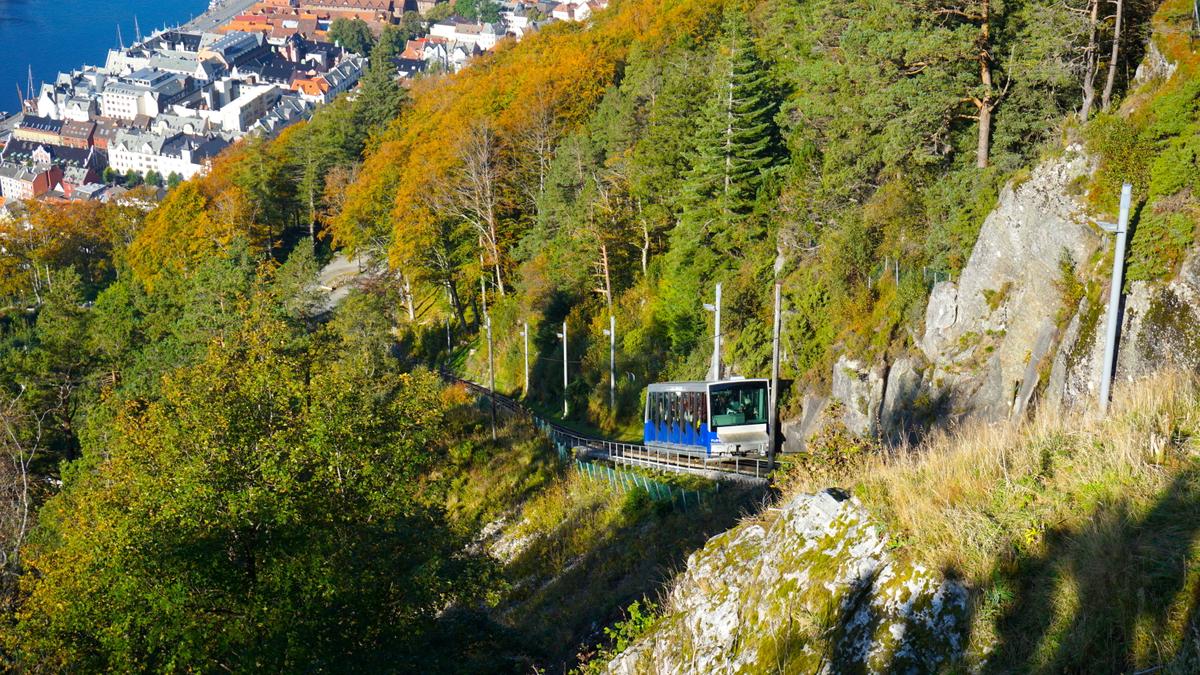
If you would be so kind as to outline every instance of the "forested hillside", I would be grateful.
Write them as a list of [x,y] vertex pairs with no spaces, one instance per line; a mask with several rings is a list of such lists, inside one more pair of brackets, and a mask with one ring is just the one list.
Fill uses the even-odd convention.
[[426,326],[450,319],[469,334],[481,309],[482,277],[502,348],[502,386],[520,386],[519,323],[529,321],[541,356],[531,395],[549,404],[562,394],[554,369],[557,325],[566,320],[581,367],[569,397],[596,422],[613,424],[603,396],[607,347],[598,334],[612,312],[619,332],[620,414],[633,413],[645,382],[704,373],[712,328],[701,307],[719,280],[725,284],[725,356],[738,374],[764,375],[768,359],[769,287],[779,280],[785,287],[785,377],[827,379],[836,352],[878,353],[906,340],[932,280],[954,276],[964,263],[1002,182],[1078,134],[1078,120],[1111,108],[1141,56],[1151,6],[1126,3],[1122,36],[1113,50],[1112,23],[1093,18],[1089,3],[904,3],[887,7],[871,3],[778,2],[706,4],[625,2],[598,18],[589,31],[551,30],[449,81],[429,83],[369,155],[328,229],[336,245],[386,257],[412,290]]
[[[1190,4],[1144,0],[901,0],[615,0],[586,23],[556,23],[451,75],[425,77],[402,89],[384,67],[396,45],[377,47],[362,86],[273,140],[249,140],[224,153],[207,175],[178,185],[157,205],[149,191],[106,205],[25,206],[24,220],[0,222],[0,529],[3,614],[0,656],[14,670],[561,671],[631,642],[656,619],[637,611],[606,638],[602,631],[634,600],[656,597],[692,554],[761,499],[701,482],[680,485],[706,497],[690,510],[652,502],[644,490],[615,495],[574,473],[524,420],[504,416],[495,440],[475,402],[431,373],[441,367],[478,381],[486,375],[485,321],[496,339],[496,386],[515,395],[522,390],[522,326],[529,325],[532,372],[526,404],[557,416],[563,398],[561,325],[568,326],[569,422],[618,435],[639,424],[646,383],[704,376],[714,331],[704,304],[723,283],[723,357],[731,373],[759,377],[769,372],[772,285],[783,284],[784,417],[796,417],[806,392],[829,390],[839,358],[877,359],[916,348],[934,283],[959,278],[999,197],[1035,179],[1038,163],[1069,155],[1090,168],[1066,187],[1091,216],[1112,218],[1119,183],[1133,181],[1139,205],[1129,261],[1130,282],[1165,283],[1181,270],[1195,236],[1197,74]],[[1102,250],[1087,259],[1063,260],[1060,278],[1045,288],[1086,347],[1096,332],[1106,259]],[[822,480],[876,487],[861,456],[880,446],[834,426],[826,428],[800,462],[806,488]],[[322,264],[339,254],[363,260],[372,272],[335,308],[317,282]],[[1021,570],[999,553],[969,568],[973,605],[1007,612],[1004,597],[980,606],[977,593],[995,569],[1009,589]],[[888,549],[904,549],[921,508],[889,512],[880,516],[900,533]],[[616,408],[608,402],[608,317],[616,322]],[[980,533],[989,556],[1025,529]],[[1104,501],[1107,488],[1070,483],[1071,499]],[[1046,523],[1022,523],[1041,547]],[[954,376],[972,377],[975,361],[960,360]],[[1148,49],[1157,69],[1136,79]],[[985,304],[1004,305],[1004,289],[991,289]],[[916,554],[955,555],[923,543]]]

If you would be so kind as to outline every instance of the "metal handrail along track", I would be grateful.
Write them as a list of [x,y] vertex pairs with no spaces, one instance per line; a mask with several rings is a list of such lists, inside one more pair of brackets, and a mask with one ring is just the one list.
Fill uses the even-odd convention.
[[441,376],[448,381],[462,385],[481,397],[491,397],[497,406],[532,419],[549,434],[553,442],[566,444],[573,448],[582,448],[589,457],[606,460],[619,464],[679,472],[695,473],[719,480],[733,480],[744,482],[766,483],[769,464],[767,459],[747,458],[729,458],[711,459],[686,452],[582,435],[543,417],[518,401],[494,392],[479,384],[442,371]]

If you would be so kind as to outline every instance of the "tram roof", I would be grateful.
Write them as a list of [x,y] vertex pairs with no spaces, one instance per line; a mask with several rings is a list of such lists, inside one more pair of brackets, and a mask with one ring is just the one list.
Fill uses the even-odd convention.
[[680,381],[656,383],[652,383],[647,386],[648,391],[706,391],[710,385],[727,384],[762,383],[768,383],[767,378],[737,378],[712,381]]

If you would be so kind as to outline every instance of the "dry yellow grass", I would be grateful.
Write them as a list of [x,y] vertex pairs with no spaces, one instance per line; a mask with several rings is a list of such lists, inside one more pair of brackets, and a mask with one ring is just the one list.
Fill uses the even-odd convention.
[[[887,526],[898,555],[962,579],[975,591],[972,649],[975,659],[989,658],[989,667],[1022,670],[1108,672],[1164,665],[1188,670],[1200,654],[1192,637],[1200,594],[1200,468],[1194,440],[1200,430],[1200,383],[1191,374],[1165,373],[1118,390],[1109,414],[1043,410],[1025,424],[976,424],[932,435],[918,446],[870,456],[846,473],[844,482]],[[789,489],[810,491],[828,487],[828,476],[798,481]]]

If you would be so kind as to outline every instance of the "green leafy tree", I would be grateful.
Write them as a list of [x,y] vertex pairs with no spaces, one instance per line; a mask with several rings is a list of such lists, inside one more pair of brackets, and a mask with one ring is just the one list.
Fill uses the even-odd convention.
[[382,31],[378,41],[371,52],[371,58],[393,58],[399,55],[404,49],[407,41],[420,36],[424,31],[423,21],[416,12],[410,11],[404,13],[399,24],[386,26]]
[[313,364],[310,354],[287,350],[289,330],[254,304],[242,308],[245,323],[212,345],[203,361],[166,377],[161,400],[114,411],[110,428],[65,475],[64,491],[47,504],[26,564],[31,572],[5,651],[20,664],[65,670],[202,668],[218,663],[235,670],[419,668],[434,615],[452,601],[471,597],[475,575],[441,516],[421,499],[418,479],[434,458],[444,411],[435,377],[366,369],[357,358]]
[[705,227],[714,233],[714,243],[726,252],[734,251],[744,243],[738,240],[747,233],[733,226],[752,209],[765,172],[774,160],[777,131],[773,119],[778,106],[764,68],[755,51],[747,20],[739,11],[730,9],[726,13],[711,89],[713,94],[705,110],[698,136],[698,148],[688,180],[688,219],[708,223]]
[[455,9],[453,3],[446,1],[442,1],[435,4],[433,8],[426,12],[425,17],[426,21],[435,22],[444,21],[455,13]]
[[454,14],[473,21],[490,22],[498,21],[500,17],[500,6],[492,0],[455,0],[454,7]]
[[178,173],[173,171],[167,176],[166,183],[167,187],[172,189],[178,185],[183,182],[183,177]]
[[331,24],[327,36],[329,40],[354,53],[365,56],[369,54],[375,42],[374,36],[366,22],[358,18],[348,19],[339,16]]

